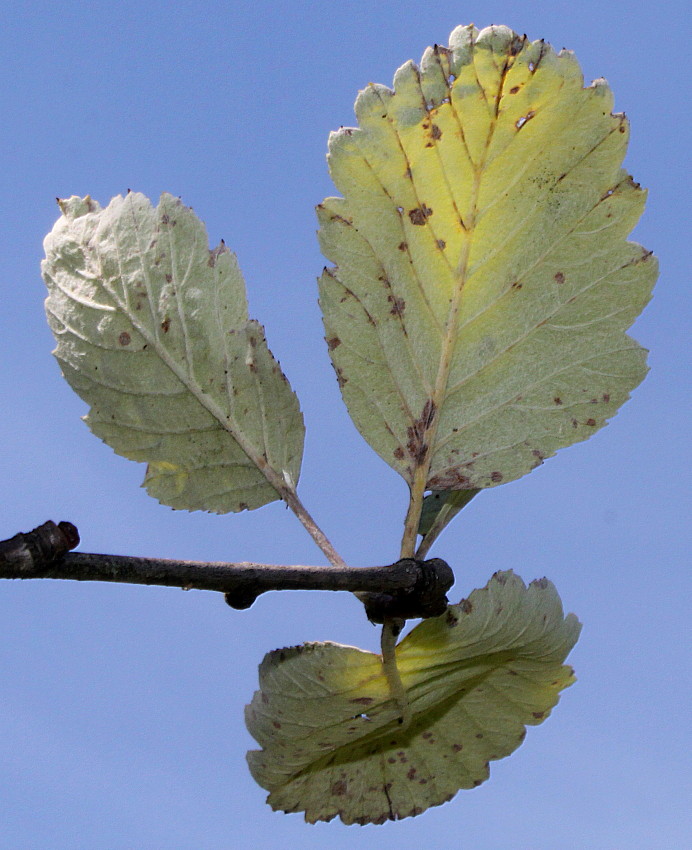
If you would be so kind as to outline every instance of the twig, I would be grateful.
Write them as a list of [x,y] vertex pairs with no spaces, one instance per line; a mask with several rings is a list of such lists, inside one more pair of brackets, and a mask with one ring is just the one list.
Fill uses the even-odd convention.
[[212,590],[224,593],[229,606],[240,609],[249,607],[261,593],[271,590],[339,590],[361,593],[369,618],[378,623],[393,617],[424,617],[442,613],[447,603],[445,594],[453,582],[453,574],[444,561],[436,559],[427,562],[405,559],[391,565],[361,568],[325,566],[273,565],[250,562],[234,563],[185,561],[115,555],[68,552],[79,543],[78,531],[69,523],[47,522],[33,531],[0,543],[0,578],[13,579],[44,578],[170,586],[186,589]]

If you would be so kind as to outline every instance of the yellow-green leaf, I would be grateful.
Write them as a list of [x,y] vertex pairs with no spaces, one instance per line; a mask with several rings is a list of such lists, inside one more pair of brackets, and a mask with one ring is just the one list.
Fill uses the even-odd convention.
[[359,128],[343,128],[329,137],[330,174],[343,197],[326,199],[318,209],[322,250],[335,265],[320,278],[320,295],[329,349],[350,414],[370,445],[417,490],[482,489],[518,478],[563,447],[588,438],[611,418],[646,374],[645,351],[625,333],[650,296],[657,268],[651,253],[625,239],[642,212],[646,195],[621,167],[629,133],[625,115],[611,113],[613,98],[603,79],[586,86],[574,54],[520,36],[503,26],[478,31],[470,25],[453,31],[448,48],[427,49],[420,68],[410,61],[396,72],[393,89],[370,84],[355,101]]
[[255,508],[280,497],[277,488],[294,489],[300,470],[304,429],[297,400],[266,344],[263,328],[248,316],[244,282],[235,257],[223,243],[210,251],[205,227],[192,211],[166,193],[156,208],[142,194],[130,193],[125,197],[118,196],[104,209],[91,199],[74,197],[60,203],[62,215],[45,241],[46,258],[41,267],[49,291],[46,306],[49,322],[58,343],[55,354],[70,385],[91,406],[86,421],[93,432],[124,457],[149,463],[144,485],[152,496],[171,507],[220,513]]
[[458,790],[478,786],[489,776],[489,762],[511,754],[525,738],[525,726],[540,724],[557,702],[561,690],[574,682],[573,671],[562,664],[578,637],[580,626],[573,614],[565,617],[555,587],[543,578],[527,586],[511,572],[501,572],[444,615],[421,623],[396,647],[396,660],[413,718],[405,729],[399,722],[400,712],[387,684],[379,655],[330,643],[309,644],[268,653],[260,667],[260,687],[246,711],[246,724],[263,749],[247,753],[250,769],[257,782],[270,792],[268,801],[274,809],[290,812],[303,811],[308,822],[340,817],[344,823],[375,823],[415,815],[452,798]]

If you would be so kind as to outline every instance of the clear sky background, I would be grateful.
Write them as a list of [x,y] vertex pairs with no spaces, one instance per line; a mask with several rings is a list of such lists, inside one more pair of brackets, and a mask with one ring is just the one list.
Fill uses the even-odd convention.
[[42,239],[59,215],[53,198],[88,193],[104,204],[130,187],[156,199],[164,189],[182,197],[206,222],[213,245],[222,237],[236,251],[248,284],[251,313],[266,325],[269,342],[301,400],[308,430],[301,496],[348,562],[358,566],[395,560],[406,503],[405,484],[364,443],[345,412],[323,342],[314,282],[323,265],[315,237],[314,205],[333,192],[324,161],[328,131],[354,122],[351,104],[368,81],[390,84],[395,69],[462,23],[501,23],[576,52],[587,81],[604,75],[633,126],[626,166],[651,195],[635,237],[660,257],[662,272],[654,298],[632,332],[650,351],[651,374],[609,426],[587,442],[561,452],[529,476],[478,496],[434,547],[457,571],[453,602],[485,583],[494,571],[512,567],[526,580],[548,575],[585,627],[571,658],[579,677],[549,719],[509,758],[492,764],[490,782],[416,818],[379,827],[307,826],[300,815],[273,814],[245,767],[244,753],[255,744],[244,728],[243,709],[257,686],[257,666],[266,651],[308,640],[332,640],[376,650],[379,636],[351,595],[270,593],[245,612],[231,611],[217,594],[169,589],[54,582],[0,582],[0,848],[10,850],[221,850],[473,848],[477,850],[676,850],[690,845],[689,538],[689,306],[685,259],[689,259],[689,162],[688,39],[683,2],[437,2],[190,2],[44,2],[6,5],[0,37],[0,191],[1,291],[0,540],[49,519],[74,521],[82,533],[82,550],[210,560],[323,563],[322,555],[280,502],[241,516],[175,512],[158,504],[139,487],[145,469],[118,457],[79,422],[86,408],[60,377],[43,311]]

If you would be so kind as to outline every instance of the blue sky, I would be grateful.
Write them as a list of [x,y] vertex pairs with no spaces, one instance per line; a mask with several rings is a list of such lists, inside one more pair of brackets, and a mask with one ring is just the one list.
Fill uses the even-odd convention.
[[362,441],[343,408],[322,337],[314,280],[324,264],[316,244],[314,206],[333,191],[324,161],[328,131],[353,123],[352,103],[358,90],[371,81],[389,84],[397,67],[463,23],[501,23],[576,52],[587,81],[604,75],[633,126],[626,167],[651,194],[635,237],[660,257],[662,272],[654,298],[632,332],[650,351],[651,374],[608,427],[587,442],[561,452],[528,477],[481,495],[457,519],[434,550],[456,569],[455,602],[498,569],[513,568],[526,580],[547,575],[585,627],[571,658],[579,678],[552,715],[511,758],[493,764],[489,783],[417,818],[380,827],[306,826],[300,817],[272,813],[245,768],[244,753],[253,743],[243,725],[243,708],[257,686],[257,666],[266,650],[310,640],[333,640],[376,650],[378,635],[349,594],[270,593],[245,612],[232,612],[216,594],[153,588],[45,582],[0,583],[0,848],[70,850],[374,847],[381,850],[457,845],[482,850],[672,850],[689,842],[689,447],[689,303],[682,273],[689,255],[683,179],[689,169],[683,3],[663,0],[653,8],[621,2],[352,2],[348,3],[78,2],[15,4],[5,11],[0,46],[2,276],[0,470],[4,491],[0,540],[49,519],[74,521],[82,533],[82,550],[214,560],[321,563],[321,554],[281,504],[226,517],[175,512],[154,502],[139,486],[144,469],[116,456],[79,422],[86,408],[60,377],[42,309],[41,240],[58,216],[54,198],[88,193],[103,203],[130,188],[157,198],[162,190],[178,195],[206,221],[213,245],[222,237],[236,251],[248,284],[251,313],[266,325],[268,340],[301,400],[308,431],[300,491],[305,502],[350,564],[379,564],[395,560],[406,501],[405,485]]

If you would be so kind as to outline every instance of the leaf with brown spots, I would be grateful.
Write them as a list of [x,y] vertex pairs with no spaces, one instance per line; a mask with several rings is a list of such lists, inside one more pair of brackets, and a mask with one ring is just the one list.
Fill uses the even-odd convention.
[[397,663],[413,715],[408,726],[399,724],[399,709],[390,694],[378,655],[333,643],[315,643],[267,654],[260,667],[260,687],[246,711],[246,726],[263,749],[247,753],[254,779],[269,792],[268,802],[276,810],[303,812],[308,823],[338,817],[345,823],[381,823],[419,814],[452,798],[458,790],[476,787],[489,777],[489,762],[510,755],[523,741],[527,726],[541,723],[558,701],[560,691],[574,682],[573,671],[563,663],[579,635],[580,626],[573,614],[565,617],[554,585],[544,580],[526,586],[513,572],[497,573],[485,588],[471,592],[469,599],[449,608],[445,615],[422,622],[396,648]]
[[263,328],[248,316],[244,282],[235,257],[223,243],[210,252],[204,224],[177,199],[164,193],[156,209],[142,194],[129,193],[125,198],[118,196],[104,209],[90,199],[74,197],[60,203],[62,215],[45,241],[46,258],[42,267],[49,294],[46,305],[49,322],[58,343],[55,354],[70,385],[91,406],[86,421],[93,432],[124,457],[149,463],[143,486],[158,500],[175,508],[221,513],[255,508],[280,497],[271,479],[290,490],[298,483],[304,432],[298,401],[266,345]]
[[645,194],[621,168],[629,133],[625,115],[611,113],[614,98],[603,79],[585,87],[576,57],[498,26],[480,31],[469,25],[451,33],[449,48],[426,50],[420,67],[409,61],[395,73],[393,89],[370,84],[359,94],[355,108],[359,125],[330,135],[329,170],[342,197],[327,198],[318,209],[322,250],[333,264],[320,279],[320,298],[328,339],[337,335],[343,344],[330,352],[349,411],[364,438],[410,485],[420,506],[424,490],[486,489],[521,477],[560,448],[588,438],[613,416],[646,374],[645,351],[625,333],[649,298],[657,271],[652,255],[626,238],[643,210]]

